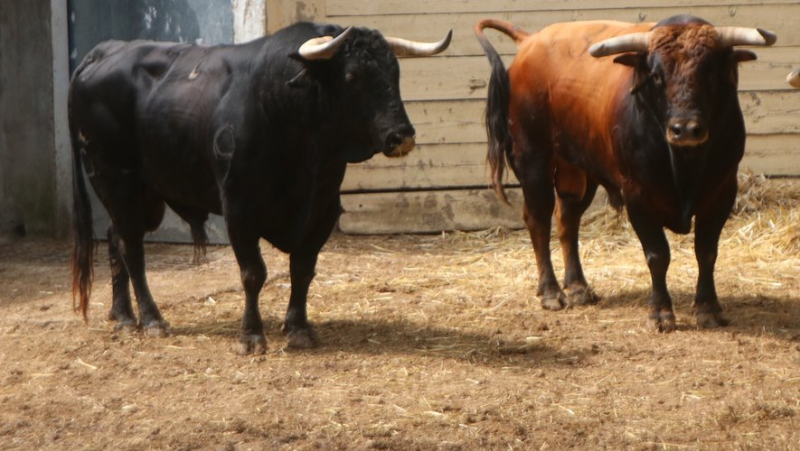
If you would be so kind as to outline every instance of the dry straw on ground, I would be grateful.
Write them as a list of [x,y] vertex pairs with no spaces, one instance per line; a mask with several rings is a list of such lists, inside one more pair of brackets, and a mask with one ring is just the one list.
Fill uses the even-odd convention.
[[[233,352],[243,301],[234,256],[228,247],[209,248],[207,265],[193,266],[191,246],[147,245],[150,285],[174,333],[163,340],[116,333],[104,317],[111,304],[105,252],[98,252],[97,278],[87,327],[70,311],[68,244],[29,239],[0,249],[0,444],[23,449],[485,449],[800,449],[800,182],[743,175],[736,212],[723,230],[716,275],[717,289],[731,326],[718,330],[696,330],[691,304],[697,275],[692,236],[669,235],[673,259],[667,279],[678,317],[678,331],[668,335],[652,333],[645,325],[650,282],[641,247],[624,216],[603,208],[585,217],[580,249],[587,277],[602,298],[599,305],[543,312],[535,295],[535,266],[527,232],[498,229],[475,233],[357,237],[335,234],[320,255],[318,274],[310,290],[309,313],[324,343],[317,350],[287,350],[279,330],[289,291],[288,258],[266,244],[262,250],[271,275],[260,297],[270,348],[266,356],[243,358]],[[554,263],[560,272],[560,253],[554,239]]]

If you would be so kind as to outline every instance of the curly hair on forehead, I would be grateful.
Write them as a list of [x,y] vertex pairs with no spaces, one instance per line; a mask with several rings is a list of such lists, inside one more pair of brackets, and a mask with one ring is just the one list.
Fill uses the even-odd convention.
[[654,28],[650,46],[650,52],[656,52],[669,58],[679,64],[688,64],[691,68],[702,62],[705,57],[719,48],[716,29],[712,25],[702,24],[693,25],[666,26]]
[[355,28],[350,38],[345,42],[344,49],[345,53],[352,56],[367,56],[375,58],[381,55],[387,55],[392,54],[390,47],[385,42],[382,35],[379,31],[363,28]]

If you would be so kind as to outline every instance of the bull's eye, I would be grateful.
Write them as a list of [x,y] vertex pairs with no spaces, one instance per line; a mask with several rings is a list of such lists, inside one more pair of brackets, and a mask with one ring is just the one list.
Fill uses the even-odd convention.
[[356,82],[359,77],[358,76],[355,72],[347,72],[345,76],[345,79],[346,83],[352,83]]

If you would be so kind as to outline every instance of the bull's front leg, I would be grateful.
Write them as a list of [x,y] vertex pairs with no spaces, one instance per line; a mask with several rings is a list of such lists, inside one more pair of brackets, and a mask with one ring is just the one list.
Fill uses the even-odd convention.
[[724,194],[712,204],[712,208],[696,216],[695,223],[695,252],[698,265],[698,277],[695,301],[697,325],[701,328],[713,328],[727,326],[730,322],[722,316],[722,308],[719,303],[715,287],[714,273],[718,252],[718,245],[720,234],[733,206],[737,189],[735,178],[732,183],[724,190]]
[[671,298],[666,285],[666,276],[671,259],[669,245],[662,226],[653,220],[652,216],[645,209],[638,205],[629,203],[627,207],[629,219],[642,245],[645,256],[651,276],[652,288],[650,302],[649,324],[654,329],[660,332],[673,332],[677,326]]
[[308,321],[307,314],[307,296],[310,284],[314,277],[317,258],[317,253],[303,253],[297,252],[290,255],[291,294],[282,330],[287,337],[289,348],[310,348],[318,345],[318,337],[314,329]]
[[341,204],[338,196],[325,213],[317,222],[300,248],[290,254],[291,294],[282,331],[287,337],[289,348],[310,348],[319,344],[318,336],[307,318],[307,296],[310,284],[315,276],[315,269],[319,252],[327,241],[341,213]]

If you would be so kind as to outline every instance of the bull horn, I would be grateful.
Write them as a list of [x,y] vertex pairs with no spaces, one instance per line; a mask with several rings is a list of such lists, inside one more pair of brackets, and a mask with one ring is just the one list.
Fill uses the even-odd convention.
[[773,45],[777,39],[777,35],[769,31],[758,28],[730,27],[716,27],[718,37],[718,41],[722,46],[729,47],[740,45],[765,46]]
[[389,44],[396,56],[401,57],[416,57],[431,56],[439,53],[445,50],[450,44],[452,37],[452,28],[443,39],[434,43],[419,42],[406,40],[401,38],[391,37],[384,37]]
[[349,27],[335,38],[331,36],[324,36],[310,39],[300,46],[298,53],[304,60],[324,60],[331,59],[337,52],[353,28]]
[[800,68],[797,68],[788,75],[786,79],[788,83],[792,86],[796,88],[800,88]]
[[649,50],[649,45],[651,36],[651,32],[639,32],[619,36],[607,39],[603,41],[593,44],[589,49],[589,53],[594,57],[601,57],[623,53],[634,52],[645,52]]

